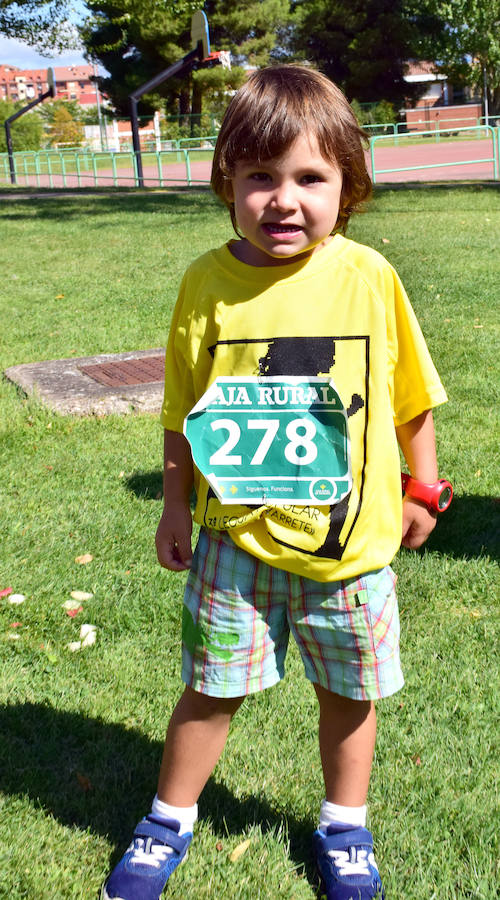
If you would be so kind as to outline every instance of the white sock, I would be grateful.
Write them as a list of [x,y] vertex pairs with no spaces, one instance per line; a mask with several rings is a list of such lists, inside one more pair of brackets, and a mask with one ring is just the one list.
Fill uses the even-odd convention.
[[156,794],[153,801],[151,811],[152,815],[157,816],[163,819],[173,819],[180,822],[180,827],[179,834],[192,833],[196,821],[198,817],[198,804],[191,807],[176,807],[159,800]]
[[359,807],[349,807],[336,804],[323,800],[320,811],[319,830],[326,832],[328,825],[335,823],[343,823],[352,825],[354,827],[366,827],[367,809],[366,805]]

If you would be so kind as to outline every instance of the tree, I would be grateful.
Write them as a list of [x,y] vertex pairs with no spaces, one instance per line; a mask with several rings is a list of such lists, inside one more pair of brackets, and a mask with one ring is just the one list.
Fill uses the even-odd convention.
[[[133,0],[86,0],[92,14],[81,30],[82,39],[91,58],[99,61],[109,73],[109,77],[100,77],[98,81],[100,90],[108,96],[119,115],[129,116],[129,93],[185,54],[190,47],[190,13],[185,10],[175,14],[167,10],[164,3]],[[158,88],[154,95],[146,95],[140,100],[139,111],[141,115],[150,115],[164,103],[165,99],[172,101],[180,89],[178,80],[167,82]]]
[[69,21],[71,3],[63,0],[0,0],[0,34],[16,39],[36,47],[39,51],[56,52],[75,48],[79,46],[78,34],[75,27]]
[[49,141],[51,145],[63,145],[78,146],[82,143],[83,137],[83,130],[82,125],[75,120],[65,105],[61,105],[55,110],[49,130]]
[[[421,53],[423,57],[435,60],[441,70],[453,80],[468,84],[479,94],[483,94],[485,80],[487,85],[490,111],[500,113],[500,0],[434,0],[415,0],[415,4],[420,15],[425,15],[433,25],[430,35],[423,35]],[[412,0],[406,0],[410,16],[414,12]]]
[[[191,49],[190,27],[192,6],[199,8],[202,4],[185,4],[182,10],[174,12],[163,3],[146,0],[86,0],[93,14],[82,30],[82,37],[90,57],[98,59],[111,75],[98,81],[101,90],[108,95],[119,114],[127,116],[129,112],[129,93],[185,54]],[[270,60],[277,41],[280,26],[286,22],[289,12],[289,0],[239,0],[232,2],[213,0],[204,5],[209,21],[213,48],[230,50],[238,61],[247,60],[257,66]],[[141,115],[151,114],[163,106],[169,112],[201,114],[203,99],[212,101],[220,108],[224,92],[238,87],[243,82],[244,72],[237,66],[230,70],[201,70],[180,79],[169,79],[152,94],[141,98],[139,109]]]
[[316,65],[343,89],[349,99],[355,98],[361,102],[376,102],[383,99],[401,107],[406,98],[420,90],[404,81],[406,61],[413,57],[418,33],[416,16],[412,19],[406,13],[403,0],[296,0],[292,3],[294,27],[288,40],[292,51]]
[[[14,152],[21,151],[39,151],[44,133],[42,120],[37,111],[33,110],[11,123],[11,133]],[[5,153],[7,150],[4,124],[6,119],[25,106],[23,101],[0,100],[0,152]]]
[[280,42],[283,38],[290,21],[290,0],[224,0],[207,0],[204,5],[210,25],[211,38],[216,48],[230,50],[236,61],[254,66],[262,66],[281,56]]

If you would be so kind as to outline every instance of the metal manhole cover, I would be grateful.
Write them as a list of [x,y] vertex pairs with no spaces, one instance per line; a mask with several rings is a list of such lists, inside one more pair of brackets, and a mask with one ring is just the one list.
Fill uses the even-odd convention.
[[79,366],[79,371],[101,384],[112,387],[143,384],[158,382],[163,382],[164,376],[165,359],[163,355],[89,365]]

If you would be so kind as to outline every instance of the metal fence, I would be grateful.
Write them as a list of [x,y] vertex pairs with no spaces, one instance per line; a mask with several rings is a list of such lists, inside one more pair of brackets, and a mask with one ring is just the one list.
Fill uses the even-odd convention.
[[[468,153],[467,158],[448,160],[441,158],[433,162],[425,163],[420,161],[406,165],[387,166],[376,168],[376,149],[377,145],[381,146],[383,141],[387,146],[387,139],[385,135],[380,135],[370,138],[370,156],[372,181],[376,185],[378,176],[384,174],[423,171],[434,169],[448,169],[452,167],[458,167],[474,165],[491,164],[491,177],[497,181],[499,177],[500,128],[494,128],[489,125],[481,125],[474,127],[453,128],[453,136],[460,135],[465,132],[470,136],[491,142],[491,155],[484,157],[471,157]],[[398,139],[398,146],[402,147],[406,141],[407,147],[410,142],[414,143],[416,135],[420,138],[431,137],[435,136],[435,129],[415,133],[399,134]]]
[[[379,183],[381,176],[394,173],[397,180],[403,180],[400,173],[409,173],[463,167],[482,166],[482,175],[473,176],[499,179],[500,129],[485,124],[440,130],[437,137],[435,129],[424,132],[401,132],[393,122],[370,126],[381,131],[370,138],[369,158],[373,183]],[[136,155],[131,151],[108,151],[96,152],[83,148],[18,152],[13,154],[15,182],[18,186],[62,188],[138,186]],[[144,173],[144,184],[150,187],[207,185],[210,180],[210,170],[216,136],[210,135],[203,138],[188,138],[172,141],[168,149],[143,151],[141,155]],[[0,183],[10,184],[11,179],[8,155],[0,153]],[[461,141],[461,159],[444,158],[448,147],[456,146]],[[425,162],[426,154],[440,157]],[[441,143],[441,148],[431,149],[435,143]],[[413,145],[413,160],[409,151]],[[480,155],[485,146],[485,155]]]

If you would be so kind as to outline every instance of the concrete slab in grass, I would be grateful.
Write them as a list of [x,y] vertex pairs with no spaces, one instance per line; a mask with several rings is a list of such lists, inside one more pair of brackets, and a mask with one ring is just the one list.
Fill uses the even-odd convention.
[[5,376],[21,388],[26,394],[36,396],[49,407],[63,414],[104,416],[113,413],[145,412],[159,413],[163,396],[164,368],[164,348],[154,349],[115,354],[103,354],[96,356],[64,359],[16,365],[5,370]]

